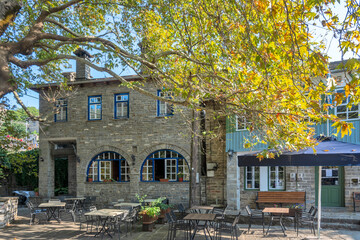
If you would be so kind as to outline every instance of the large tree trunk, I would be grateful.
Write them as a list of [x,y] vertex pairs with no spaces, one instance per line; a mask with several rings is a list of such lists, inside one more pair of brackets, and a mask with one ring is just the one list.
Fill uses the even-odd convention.
[[17,0],[0,0],[0,36],[4,33],[9,24],[14,20],[17,14],[21,8],[21,3]]
[[17,88],[17,86],[16,84],[12,79],[9,67],[9,63],[7,58],[8,56],[8,51],[6,51],[0,47],[0,98],[7,94],[7,93],[11,92]]

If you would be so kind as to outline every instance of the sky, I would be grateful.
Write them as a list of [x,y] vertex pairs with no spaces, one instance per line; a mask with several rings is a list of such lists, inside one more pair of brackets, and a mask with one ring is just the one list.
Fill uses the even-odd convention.
[[[331,32],[330,32],[320,25],[313,26],[311,23],[309,27],[310,32],[314,35],[313,41],[317,42],[323,39],[324,43],[326,47],[325,53],[330,57],[330,62],[337,61],[341,60],[341,53],[338,47],[338,38]],[[25,105],[34,107],[39,108],[39,95],[35,92],[31,90],[27,90],[25,94],[21,98]],[[337,4],[333,9],[334,12],[340,16],[345,16],[346,12],[345,13],[345,8]],[[104,73],[98,72],[92,69],[91,72],[91,76],[95,78],[107,77]],[[12,94],[8,94],[7,98],[8,97],[11,105],[16,105],[17,107],[21,107],[17,103],[15,99],[13,98]],[[72,60],[71,65],[73,66],[69,69],[65,69],[64,72],[71,72],[71,71],[75,72],[75,61]],[[127,71],[121,75],[130,75],[135,74],[131,71]],[[353,57],[355,57],[349,54],[344,55],[344,59],[348,59]]]

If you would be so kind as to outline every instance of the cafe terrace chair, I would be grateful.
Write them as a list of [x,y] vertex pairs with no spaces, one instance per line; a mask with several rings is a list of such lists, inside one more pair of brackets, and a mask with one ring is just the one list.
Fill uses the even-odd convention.
[[[98,229],[98,219],[94,217],[90,216],[83,215],[86,213],[84,211],[79,217],[80,226],[80,230],[82,229],[82,225],[83,223],[85,224],[86,222],[86,231],[88,234],[88,229],[90,224],[90,232],[92,232],[92,228],[95,224]],[[90,206],[88,212],[91,212],[97,210],[96,206]],[[82,217],[84,217],[84,221],[82,221]]]
[[175,214],[167,213],[165,213],[165,216],[168,223],[168,229],[167,240],[172,240],[176,238],[176,231],[184,231],[184,235],[185,239],[191,239],[191,229],[190,225],[187,221],[181,220],[176,219],[176,218]]
[[[225,233],[230,234],[231,238],[231,240],[235,239],[238,240],[237,225],[238,224],[241,213],[240,211],[239,213],[235,218],[232,223],[224,221],[226,220],[224,219],[219,219],[215,225],[215,239],[221,239],[222,234]],[[226,239],[228,239],[227,237]]]
[[132,233],[133,228],[134,224],[138,221],[138,208],[129,208],[129,213],[124,216],[121,220],[121,221],[125,223],[126,227],[126,237],[129,231],[129,225],[130,227],[130,236]]
[[261,212],[259,211],[252,210],[249,206],[248,204],[245,208],[247,213],[249,217],[249,224],[247,233],[250,233],[250,231],[252,223],[253,220],[260,219],[263,221],[263,217]]
[[[39,209],[35,208],[31,202],[30,201],[26,201],[26,206],[29,208],[30,212],[30,226],[33,223],[35,223],[36,216],[39,216],[44,215],[47,220],[47,216],[46,209]],[[41,220],[38,217],[39,221]]]
[[311,214],[307,214],[299,216],[297,216],[297,221],[296,219],[297,225],[297,234],[298,236],[299,228],[300,226],[309,225],[310,227],[311,232],[315,234],[313,235],[316,235],[315,228],[315,222],[318,210],[317,208],[314,208]]

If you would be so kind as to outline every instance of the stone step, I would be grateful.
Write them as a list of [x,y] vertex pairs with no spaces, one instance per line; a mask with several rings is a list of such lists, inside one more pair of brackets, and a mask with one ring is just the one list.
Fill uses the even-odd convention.
[[[321,223],[321,228],[327,229],[346,230],[353,230],[360,231],[360,220],[356,219],[344,219],[326,218],[322,218]],[[247,216],[241,216],[239,220],[239,224],[249,224],[249,217]],[[290,218],[284,218],[284,224],[288,227],[292,227],[294,223],[292,219]],[[262,225],[262,219],[253,219],[252,221],[252,225]],[[265,220],[265,225],[269,224],[268,223],[268,219]]]

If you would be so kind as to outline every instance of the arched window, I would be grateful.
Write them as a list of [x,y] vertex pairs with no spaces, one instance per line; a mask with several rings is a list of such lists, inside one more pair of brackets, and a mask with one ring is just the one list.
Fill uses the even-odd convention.
[[89,164],[87,173],[87,177],[88,181],[93,181],[98,182],[107,181],[126,182],[130,181],[130,169],[128,164],[126,160],[123,156],[118,153],[110,151],[106,151],[108,152],[103,152],[93,157]]
[[141,181],[151,182],[152,181],[160,181],[160,179],[167,179],[170,181],[178,181],[178,174],[182,172],[184,181],[189,181],[189,167],[187,162],[183,156],[175,151],[171,150],[160,150],[150,154],[145,160],[142,165],[141,172]]

